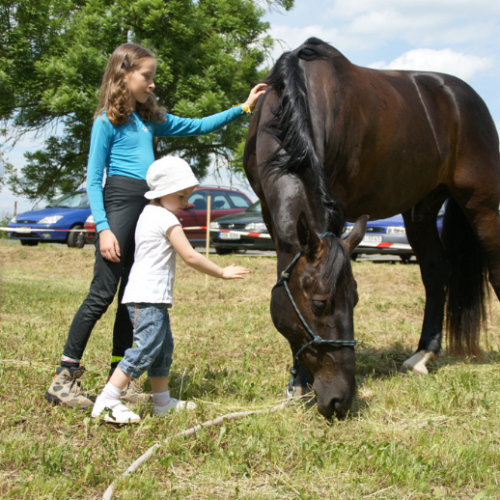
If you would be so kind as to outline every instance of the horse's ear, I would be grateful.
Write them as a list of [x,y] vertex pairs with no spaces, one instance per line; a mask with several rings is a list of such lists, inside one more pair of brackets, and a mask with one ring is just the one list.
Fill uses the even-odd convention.
[[359,243],[360,243],[364,236],[366,231],[366,224],[370,217],[369,215],[364,215],[359,217],[356,222],[352,229],[345,239],[342,240],[349,254],[349,256]]
[[301,212],[297,222],[297,231],[299,243],[302,250],[308,259],[313,259],[319,246],[320,240],[318,236],[315,232],[311,227],[307,218],[304,212]]

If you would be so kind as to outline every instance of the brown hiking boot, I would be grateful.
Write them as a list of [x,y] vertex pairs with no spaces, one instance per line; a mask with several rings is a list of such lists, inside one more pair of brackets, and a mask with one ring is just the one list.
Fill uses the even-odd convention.
[[140,403],[151,401],[152,398],[151,394],[145,393],[142,388],[135,379],[131,379],[128,385],[121,391],[120,400],[135,404]]
[[57,404],[61,404],[71,408],[85,409],[89,407],[93,406],[93,402],[89,399],[82,389],[82,385],[81,378],[85,369],[84,367],[74,368],[61,367],[58,368],[50,386],[45,394],[45,398],[50,402]]

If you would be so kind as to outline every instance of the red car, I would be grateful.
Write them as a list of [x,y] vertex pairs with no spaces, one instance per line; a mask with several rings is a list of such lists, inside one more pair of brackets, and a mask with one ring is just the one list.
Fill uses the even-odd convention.
[[[207,209],[207,197],[211,195],[211,221],[225,215],[236,214],[245,210],[252,204],[251,200],[242,192],[236,189],[219,187],[205,186],[198,186],[189,197],[187,207],[176,215],[186,230],[186,235],[193,246],[204,246],[206,243],[206,229],[198,229],[190,230],[189,227],[202,227],[206,226]],[[86,230],[85,237],[85,243],[94,243],[95,239],[95,227],[92,214],[83,225]]]

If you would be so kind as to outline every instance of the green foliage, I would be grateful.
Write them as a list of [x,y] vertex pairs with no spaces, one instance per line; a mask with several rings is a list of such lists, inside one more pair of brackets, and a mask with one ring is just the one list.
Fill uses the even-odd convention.
[[[72,190],[84,180],[93,116],[97,105],[98,89],[106,62],[115,47],[127,41],[137,42],[153,50],[158,59],[156,94],[169,111],[180,116],[200,117],[215,113],[245,100],[250,89],[261,78],[258,69],[272,43],[271,37],[264,35],[269,26],[260,19],[264,12],[253,0],[39,0],[0,0],[0,89],[0,117],[8,127],[4,134],[13,141],[27,131],[51,130],[53,135],[48,137],[42,150],[26,155],[26,163],[18,176],[12,167],[9,171],[12,190],[31,199],[50,198],[56,190],[64,192]],[[222,130],[203,137],[158,139],[155,143],[156,157],[172,153],[181,155],[192,164],[198,177],[204,175],[212,154],[234,165],[246,133],[248,119],[242,119]],[[293,0],[269,0],[264,3],[276,8],[291,9]]]

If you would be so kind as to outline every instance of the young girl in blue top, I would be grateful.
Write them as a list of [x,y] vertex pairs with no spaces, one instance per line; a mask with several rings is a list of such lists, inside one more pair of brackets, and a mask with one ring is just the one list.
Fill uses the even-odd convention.
[[[89,292],[73,319],[59,368],[45,396],[47,400],[68,406],[85,408],[94,404],[81,389],[81,377],[84,370],[80,362],[94,325],[112,302],[119,285],[117,310],[113,332],[113,344],[111,373],[123,357],[126,350],[132,346],[133,332],[127,309],[121,302],[134,256],[134,232],[138,218],[147,201],[143,194],[149,189],[145,180],[148,167],[154,162],[153,137],[200,135],[209,133],[252,111],[258,99],[265,91],[265,84],[259,84],[252,89],[246,102],[221,113],[200,119],[181,118],[167,113],[159,105],[153,92],[157,61],[150,52],[137,44],[126,43],[114,50],[107,65],[100,90],[100,100],[92,130],[87,173],[87,191],[97,232],[94,275]],[[132,380],[121,394],[124,401],[135,402],[149,399]],[[105,174],[106,180],[104,190],[102,186]]]

